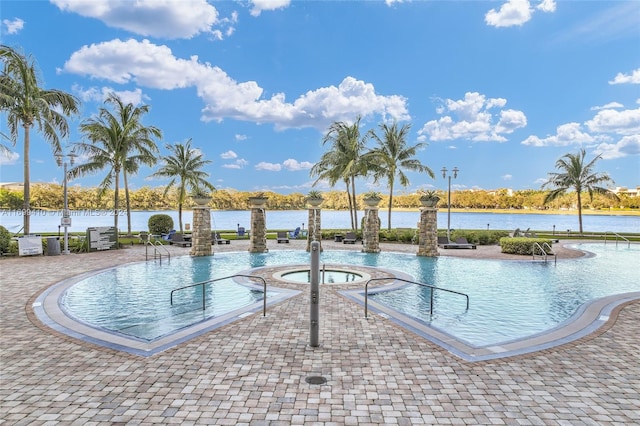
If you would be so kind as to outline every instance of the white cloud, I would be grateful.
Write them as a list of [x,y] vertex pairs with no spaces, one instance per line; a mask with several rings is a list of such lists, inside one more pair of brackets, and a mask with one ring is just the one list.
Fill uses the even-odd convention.
[[485,16],[485,21],[488,25],[496,27],[503,27],[520,26],[527,22],[531,19],[533,13],[537,10],[544,12],[555,12],[556,8],[556,4],[554,0],[543,0],[533,9],[529,0],[507,0],[498,10],[494,9],[489,10]]
[[624,135],[640,134],[640,108],[637,109],[620,111],[611,109],[603,110],[599,111],[594,118],[584,123],[592,132],[605,133],[614,133]]
[[373,85],[348,76],[337,86],[324,87],[307,92],[290,103],[286,102],[284,93],[277,93],[267,100],[262,98],[264,90],[254,81],[236,82],[218,67],[199,62],[197,55],[187,59],[176,58],[167,46],[156,45],[147,40],[139,41],[131,39],[126,41],[116,40],[84,46],[73,54],[64,65],[64,71],[123,84],[134,82],[141,86],[157,89],[168,90],[191,87],[195,87],[198,95],[206,104],[202,111],[202,120],[207,121],[230,118],[258,123],[273,123],[276,129],[311,127],[325,129],[331,122],[352,120],[358,115],[366,116],[380,114],[383,120],[392,119],[400,121],[409,119],[405,98],[397,95],[383,96],[376,93]]
[[618,73],[613,80],[609,81],[609,84],[613,85],[618,84],[640,84],[640,68],[633,70],[631,74]]
[[280,9],[285,8],[289,6],[292,0],[250,0],[250,2],[253,6],[250,12],[251,15],[256,17],[260,15],[262,11],[268,11]]
[[506,174],[502,176],[502,179],[506,181],[512,180],[512,175],[510,174]]
[[24,27],[24,23],[25,23],[22,19],[18,18],[14,18],[13,20],[5,19],[2,20],[2,23],[5,28],[5,33],[10,35],[14,35],[20,32]]
[[130,103],[136,106],[143,104],[143,99],[148,99],[148,97],[143,94],[141,89],[137,88],[132,91],[122,90],[121,92],[110,87],[103,87],[101,88],[93,87],[85,89],[77,85],[73,85],[72,88],[73,93],[77,95],[83,102],[104,102],[111,93],[113,93],[121,99],[126,104]]
[[601,106],[595,106],[590,108],[592,111],[599,110],[615,108],[622,108],[625,106],[624,105],[617,102],[611,102]]
[[237,158],[237,154],[231,150],[230,150],[220,154],[220,156],[221,158],[226,160],[230,159],[234,159]]
[[579,123],[572,122],[557,127],[556,134],[545,138],[540,138],[536,136],[530,136],[521,143],[524,145],[539,147],[550,146],[560,146],[579,145],[593,142],[594,138],[587,133],[583,132]]
[[301,162],[296,161],[298,160],[292,159],[288,159],[283,162],[283,164],[284,168],[290,171],[294,171],[305,170],[311,169],[313,167],[313,163],[305,161]]
[[231,163],[222,165],[223,168],[236,169],[241,169],[247,166],[248,165],[248,161],[243,159],[238,159],[233,163]]
[[636,134],[637,135],[626,136],[622,137],[617,143],[609,144],[611,143],[603,143],[597,146],[595,150],[595,154],[601,154],[603,159],[613,159],[636,155],[640,155],[640,135]]
[[279,171],[283,168],[280,164],[276,163],[261,162],[259,162],[255,167],[256,170],[273,171]]
[[428,122],[418,131],[419,137],[422,141],[427,137],[432,141],[463,139],[475,141],[494,141],[503,142],[507,140],[503,135],[511,133],[519,128],[525,127],[527,123],[526,117],[522,111],[509,109],[499,111],[498,116],[498,122],[494,125],[494,115],[491,110],[504,107],[507,102],[504,98],[489,98],[476,92],[466,92],[464,99],[458,100],[446,99],[442,105],[435,109],[440,115],[449,112],[453,115],[447,115]]
[[20,156],[18,153],[9,150],[1,149],[0,150],[0,165],[5,166],[16,164]]
[[191,38],[201,33],[212,33],[211,27],[219,22],[217,9],[205,0],[153,0],[138,0],[134,1],[126,0],[51,0],[60,10],[76,13],[82,16],[95,18],[100,20],[109,26],[126,30],[139,35],[172,39],[185,38]]
[[247,139],[248,138],[247,135],[236,134],[235,136],[235,140],[238,141],[243,141]]

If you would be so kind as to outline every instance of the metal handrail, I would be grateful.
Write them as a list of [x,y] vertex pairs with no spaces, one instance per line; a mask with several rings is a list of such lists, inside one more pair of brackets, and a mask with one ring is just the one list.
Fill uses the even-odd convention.
[[611,232],[607,231],[606,233],[605,231],[604,241],[606,245],[607,239],[607,235],[610,233],[616,236],[615,241],[617,247],[618,239],[619,238],[626,241],[628,244],[628,248],[630,248],[630,240],[619,234],[615,232]]
[[433,315],[433,304],[434,290],[441,290],[447,292],[464,296],[466,299],[466,310],[470,309],[469,308],[469,296],[464,293],[427,284],[403,279],[401,278],[373,278],[368,280],[365,284],[365,318],[369,317],[368,316],[368,286],[370,282],[377,281],[388,280],[399,281],[412,284],[416,284],[422,286],[427,287],[431,289],[430,294],[430,315]]
[[153,242],[149,240],[145,243],[145,260],[149,261],[148,260],[148,253],[147,249],[149,245],[153,247],[154,251],[154,260],[156,257],[156,253],[160,259],[160,263],[162,263],[162,253],[157,249],[159,248],[163,248],[166,253],[168,259],[170,262],[170,253],[168,249],[160,242],[159,241]]
[[[533,260],[535,260],[536,252],[536,247],[540,250],[542,254],[541,255],[546,263],[548,255],[550,255],[554,256],[554,264],[557,264],[557,256],[553,252],[552,248],[548,243],[544,242],[541,244],[537,242],[533,242],[532,254]],[[547,251],[548,248],[548,253]]]
[[266,280],[260,276],[239,274],[235,274],[230,276],[208,280],[196,283],[186,286],[175,289],[171,291],[170,296],[170,301],[173,306],[173,296],[174,292],[202,285],[202,310],[206,310],[205,284],[212,283],[236,277],[254,278],[261,280],[263,284],[263,291],[264,295],[263,302],[263,316],[266,316],[267,294],[267,287]]

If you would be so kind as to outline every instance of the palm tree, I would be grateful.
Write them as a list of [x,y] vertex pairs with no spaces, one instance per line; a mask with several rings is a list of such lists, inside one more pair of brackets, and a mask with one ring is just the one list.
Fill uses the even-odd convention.
[[408,186],[410,182],[404,171],[425,172],[432,178],[436,178],[434,172],[415,158],[416,152],[426,144],[422,143],[408,147],[406,141],[411,125],[407,124],[400,127],[395,122],[391,125],[383,124],[379,126],[382,132],[382,138],[372,131],[371,136],[377,142],[378,146],[365,155],[364,159],[368,169],[373,172],[374,179],[377,183],[380,178],[386,178],[390,193],[388,207],[388,229],[391,230],[391,216],[393,201],[394,180],[398,177],[400,185],[404,187]]
[[0,111],[6,111],[10,139],[15,146],[20,126],[24,131],[24,180],[23,184],[24,200],[23,208],[24,212],[24,234],[29,234],[30,228],[30,131],[35,124],[46,141],[51,144],[54,152],[61,151],[60,137],[65,138],[70,134],[66,117],[78,113],[79,100],[74,96],[59,90],[46,90],[41,87],[41,81],[33,56],[26,57],[7,45],[0,45],[0,59],[4,62],[2,75],[0,75]]
[[549,179],[542,185],[542,189],[551,186],[556,188],[546,194],[543,202],[546,204],[565,194],[570,189],[574,189],[577,195],[577,201],[579,220],[579,233],[583,234],[582,211],[582,191],[587,190],[591,201],[594,193],[601,194],[610,198],[618,199],[617,195],[608,189],[597,185],[604,183],[614,183],[612,179],[605,173],[595,173],[594,169],[596,161],[601,158],[601,154],[597,156],[586,165],[585,160],[586,153],[584,147],[576,154],[567,154],[557,160],[555,165],[556,169],[561,170],[563,173],[549,173]]
[[312,167],[310,174],[318,177],[314,185],[321,179],[328,179],[330,184],[334,184],[339,180],[343,180],[346,184],[352,228],[357,231],[357,210],[355,184],[356,177],[366,175],[367,171],[362,158],[368,135],[360,136],[360,123],[361,119],[359,115],[354,123],[350,125],[344,122],[333,122],[323,138],[323,144],[330,143],[332,148],[321,157],[321,161]]
[[152,166],[156,163],[156,158],[155,154],[159,151],[155,142],[152,138],[161,138],[162,134],[161,130],[154,126],[143,126],[141,123],[142,116],[148,112],[150,107],[146,104],[135,108],[131,102],[125,105],[121,99],[112,93],[106,98],[105,103],[113,105],[115,109],[115,114],[122,129],[122,136],[124,140],[123,148],[125,151],[122,171],[126,202],[128,234],[131,234],[131,214],[130,199],[128,183],[128,176],[137,174],[141,164]]
[[182,208],[187,196],[187,191],[195,191],[204,187],[211,191],[215,191],[215,187],[206,180],[210,175],[200,169],[212,161],[203,159],[203,154],[198,150],[191,147],[191,138],[184,145],[179,143],[172,145],[167,144],[166,148],[172,153],[161,158],[164,163],[157,172],[150,176],[155,177],[172,178],[166,187],[164,193],[165,196],[173,186],[177,186],[178,190],[178,208],[179,226],[180,232],[183,232],[182,213]]
[[[89,160],[85,163],[77,166],[70,171],[70,176],[78,176],[95,173],[106,168],[110,169],[100,185],[100,195],[103,195],[113,184],[114,188],[114,226],[118,231],[120,173],[124,175],[126,192],[128,191],[126,178],[127,174],[137,173],[140,163],[152,165],[155,161],[154,153],[158,150],[151,136],[161,137],[161,131],[153,126],[145,127],[140,123],[141,116],[149,110],[147,106],[134,108],[131,103],[125,105],[115,94],[110,94],[105,101],[105,105],[114,105],[115,113],[105,107],[101,107],[97,116],[83,121],[80,125],[80,129],[90,142],[83,142],[75,144],[75,150],[79,153],[86,153]],[[131,233],[129,200],[127,194],[127,213],[129,220],[129,233]]]

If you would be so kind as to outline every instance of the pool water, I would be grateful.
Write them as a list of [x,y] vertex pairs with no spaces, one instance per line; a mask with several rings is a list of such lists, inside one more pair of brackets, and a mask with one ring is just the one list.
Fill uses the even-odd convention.
[[[636,266],[640,257],[640,245],[580,244],[576,248],[592,252],[594,256],[569,261],[549,262],[476,260],[442,256],[438,258],[419,257],[413,254],[387,253],[369,254],[350,251],[324,251],[321,255],[321,263],[387,268],[411,275],[417,281],[469,294],[471,306],[466,311],[464,298],[443,292],[435,292],[433,316],[429,316],[429,290],[411,284],[391,292],[382,292],[372,295],[372,299],[442,330],[474,346],[488,345],[521,338],[550,329],[565,321],[585,302],[608,295],[640,291],[640,269]],[[78,320],[94,326],[150,340],[203,320],[262,300],[262,289],[248,287],[227,279],[206,287],[207,310],[201,311],[202,299],[201,287],[177,292],[174,307],[168,302],[171,290],[193,283],[232,275],[253,268],[309,263],[309,253],[297,251],[274,251],[268,253],[256,254],[245,252],[221,253],[208,257],[180,257],[162,265],[150,262],[128,265],[105,271],[81,281],[66,290],[61,300],[62,309]]]

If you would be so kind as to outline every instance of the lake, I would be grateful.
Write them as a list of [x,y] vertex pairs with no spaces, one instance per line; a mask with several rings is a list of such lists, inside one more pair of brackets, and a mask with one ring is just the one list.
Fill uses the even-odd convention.
[[[578,231],[578,214],[546,214],[451,212],[451,229],[495,229],[512,231],[517,228],[544,231],[566,232],[567,230]],[[583,215],[583,224],[584,232],[617,232],[640,233],[640,216],[602,215]],[[113,226],[113,211],[80,210],[71,212],[72,226],[68,228],[70,232],[84,232],[88,227]],[[267,229],[285,229],[292,230],[298,227],[305,229],[308,224],[308,210],[278,211],[270,211],[266,210]],[[212,229],[217,230],[234,230],[239,226],[251,229],[249,209],[239,211],[212,211]],[[31,233],[58,232],[63,211],[49,211],[35,210],[31,217]],[[344,211],[321,210],[322,229],[350,229],[349,213]],[[160,213],[170,215],[178,229],[178,211],[134,211],[132,215],[132,230],[136,232],[148,230],[148,220],[151,215]],[[392,228],[416,228],[420,213],[416,211],[392,211]],[[0,210],[0,224],[13,233],[21,232],[23,219],[21,211],[8,210]],[[447,209],[441,209],[438,213],[438,228],[447,229]],[[118,219],[120,230],[127,230],[127,221],[126,212],[121,212]],[[387,224],[387,210],[380,209],[381,228],[385,229]],[[192,224],[192,211],[183,211],[183,224]],[[361,210],[358,215],[359,220],[364,216]]]

